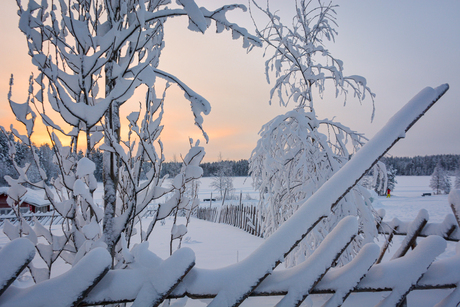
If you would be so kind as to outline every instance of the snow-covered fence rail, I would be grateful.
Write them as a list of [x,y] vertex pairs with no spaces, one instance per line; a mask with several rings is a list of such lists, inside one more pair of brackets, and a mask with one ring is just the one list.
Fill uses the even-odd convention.
[[[301,296],[315,294],[334,294],[324,306],[340,306],[351,293],[372,292],[388,292],[388,295],[376,297],[376,301],[382,300],[378,306],[400,306],[410,292],[416,290],[456,289],[436,306],[456,306],[460,301],[458,285],[460,281],[460,276],[457,272],[445,271],[450,269],[455,270],[460,266],[460,252],[448,259],[433,261],[446,249],[446,242],[438,236],[432,236],[422,239],[412,253],[391,261],[379,264],[375,264],[379,251],[378,245],[372,243],[364,246],[355,258],[349,263],[341,268],[332,268],[335,260],[341,253],[353,235],[353,222],[349,221],[335,229],[335,233],[328,235],[327,243],[322,244],[317,254],[312,255],[302,264],[291,269],[272,273],[250,294],[251,297],[266,296],[281,296],[294,295],[294,291],[304,292]],[[214,290],[208,291],[213,287],[207,287],[208,292],[202,292],[206,283],[206,279],[216,277],[210,272],[194,268],[179,286],[171,293],[170,298],[178,298],[186,295],[195,299],[214,298],[217,294]],[[279,306],[298,306],[295,304],[283,304]]]
[[[379,234],[391,235],[392,233],[395,235],[407,235],[413,232],[418,237],[426,237],[430,235],[438,235],[442,237],[448,241],[453,241],[457,242],[460,241],[460,233],[458,224],[455,218],[451,213],[444,218],[443,222],[439,223],[429,223],[427,216],[427,220],[422,227],[414,232],[411,228],[411,225],[413,222],[402,221],[396,218],[391,221],[382,223],[379,228]],[[426,212],[423,208],[420,212]]]
[[[61,215],[51,212],[41,213],[43,212],[34,213],[29,212],[25,213],[22,213],[21,216],[26,223],[27,221],[32,227],[37,219],[42,225],[51,225],[49,224],[56,225],[61,224],[64,220]],[[0,228],[3,226],[6,220],[13,225],[18,225],[19,221],[18,217],[15,214],[12,213],[8,214],[0,215]],[[141,217],[145,218],[154,217],[156,213],[156,210],[151,210],[149,209],[144,212]]]
[[[29,223],[32,227],[37,219],[42,225],[57,225],[63,222],[63,217],[59,215],[52,212],[40,213],[34,213],[28,212],[21,214],[21,216],[25,222]],[[13,225],[18,225],[19,221],[18,217],[15,214],[11,213],[10,214],[0,215],[0,227],[4,227],[3,226],[6,220]]]
[[252,205],[246,206],[242,203],[239,205],[224,205],[222,208],[210,207],[203,208],[205,207],[198,208],[197,213],[197,218],[213,222],[220,223],[224,223],[241,229],[253,235],[257,236],[262,237],[261,227],[258,218],[258,214],[256,206]]
[[425,209],[421,209],[414,221],[402,221],[396,218],[388,222],[383,222],[378,225],[378,229],[379,233],[388,236],[384,245],[382,246],[380,256],[376,263],[380,263],[395,235],[406,236],[400,248],[394,254],[393,259],[403,256],[410,248],[415,248],[416,244],[416,239],[419,237],[427,237],[432,235],[436,235],[441,237],[448,241],[452,241],[456,242],[460,241],[460,233],[459,224],[452,213],[446,216],[442,223],[428,223],[429,218],[428,213]]

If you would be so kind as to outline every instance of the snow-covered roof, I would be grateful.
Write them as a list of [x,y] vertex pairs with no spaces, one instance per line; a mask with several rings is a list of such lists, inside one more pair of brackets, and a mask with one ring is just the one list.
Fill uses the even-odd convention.
[[[43,190],[39,190],[27,189],[27,193],[21,198],[23,202],[25,202],[36,207],[42,207],[49,206],[50,202],[46,199],[45,198],[45,194]],[[7,195],[7,194],[9,187],[0,187],[0,195]]]

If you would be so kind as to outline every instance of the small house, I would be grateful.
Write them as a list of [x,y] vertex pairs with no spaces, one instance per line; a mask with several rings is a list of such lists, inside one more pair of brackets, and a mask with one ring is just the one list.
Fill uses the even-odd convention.
[[[23,213],[30,212],[34,213],[41,212],[48,212],[50,209],[50,202],[47,200],[45,200],[44,191],[40,190],[27,189],[27,193],[21,198],[22,202],[20,205],[20,212]],[[7,200],[8,195],[7,194],[9,187],[0,187],[0,215],[7,214],[11,213],[12,210],[10,206],[8,205]]]

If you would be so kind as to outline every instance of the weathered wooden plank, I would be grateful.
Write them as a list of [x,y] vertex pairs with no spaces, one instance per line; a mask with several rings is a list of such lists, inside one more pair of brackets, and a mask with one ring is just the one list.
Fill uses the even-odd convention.
[[380,254],[376,262],[377,264],[381,263],[382,260],[387,250],[390,245],[397,230],[397,227],[399,226],[395,226],[392,230],[389,236],[386,240],[381,248]]

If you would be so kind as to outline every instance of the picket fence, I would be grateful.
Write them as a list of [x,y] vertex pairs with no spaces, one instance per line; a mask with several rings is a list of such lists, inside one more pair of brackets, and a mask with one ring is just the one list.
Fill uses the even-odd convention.
[[225,205],[221,207],[201,207],[197,209],[196,218],[216,223],[224,223],[241,229],[251,234],[259,237],[263,237],[257,210],[256,206],[252,205],[246,205],[242,203],[238,205]]
[[[278,264],[336,205],[370,169],[448,89],[448,85],[443,85],[435,89],[426,88],[390,119],[389,123],[359,151],[312,196],[273,234],[264,240],[254,252],[242,261],[225,268],[210,270],[195,268],[195,255],[189,248],[181,248],[163,262],[156,259],[152,264],[138,261],[135,267],[122,270],[111,270],[112,259],[104,248],[93,249],[65,274],[39,283],[29,288],[21,289],[9,286],[32,261],[37,248],[27,238],[18,238],[0,249],[0,306],[89,306],[133,302],[133,306],[159,306],[165,299],[187,297],[200,299],[211,298],[210,307],[238,306],[250,296],[281,296],[277,306],[299,306],[310,294],[331,293],[324,306],[341,306],[351,293],[368,292],[387,292],[383,297],[379,295],[377,306],[407,306],[406,296],[413,290],[442,289],[453,289],[436,307],[457,306],[460,302],[460,251],[455,256],[441,260],[435,260],[444,251],[448,241],[458,241],[460,237],[459,220],[455,213],[460,212],[460,191],[456,191],[457,201],[451,203],[455,215],[448,215],[442,224],[428,223],[429,218],[426,211],[421,211],[415,220],[408,222],[395,220],[377,225],[379,232],[388,236],[388,242],[396,235],[404,235],[405,239],[390,261],[382,261],[387,249],[386,243],[381,249],[374,243],[366,244],[351,262],[340,268],[335,267],[336,261],[359,232],[358,221],[353,217],[346,217],[329,233],[317,250],[302,263],[291,269],[274,271]],[[219,212],[202,212],[219,221],[253,229],[255,234],[258,227],[255,210],[228,208]],[[66,296],[59,294],[64,288]]]

